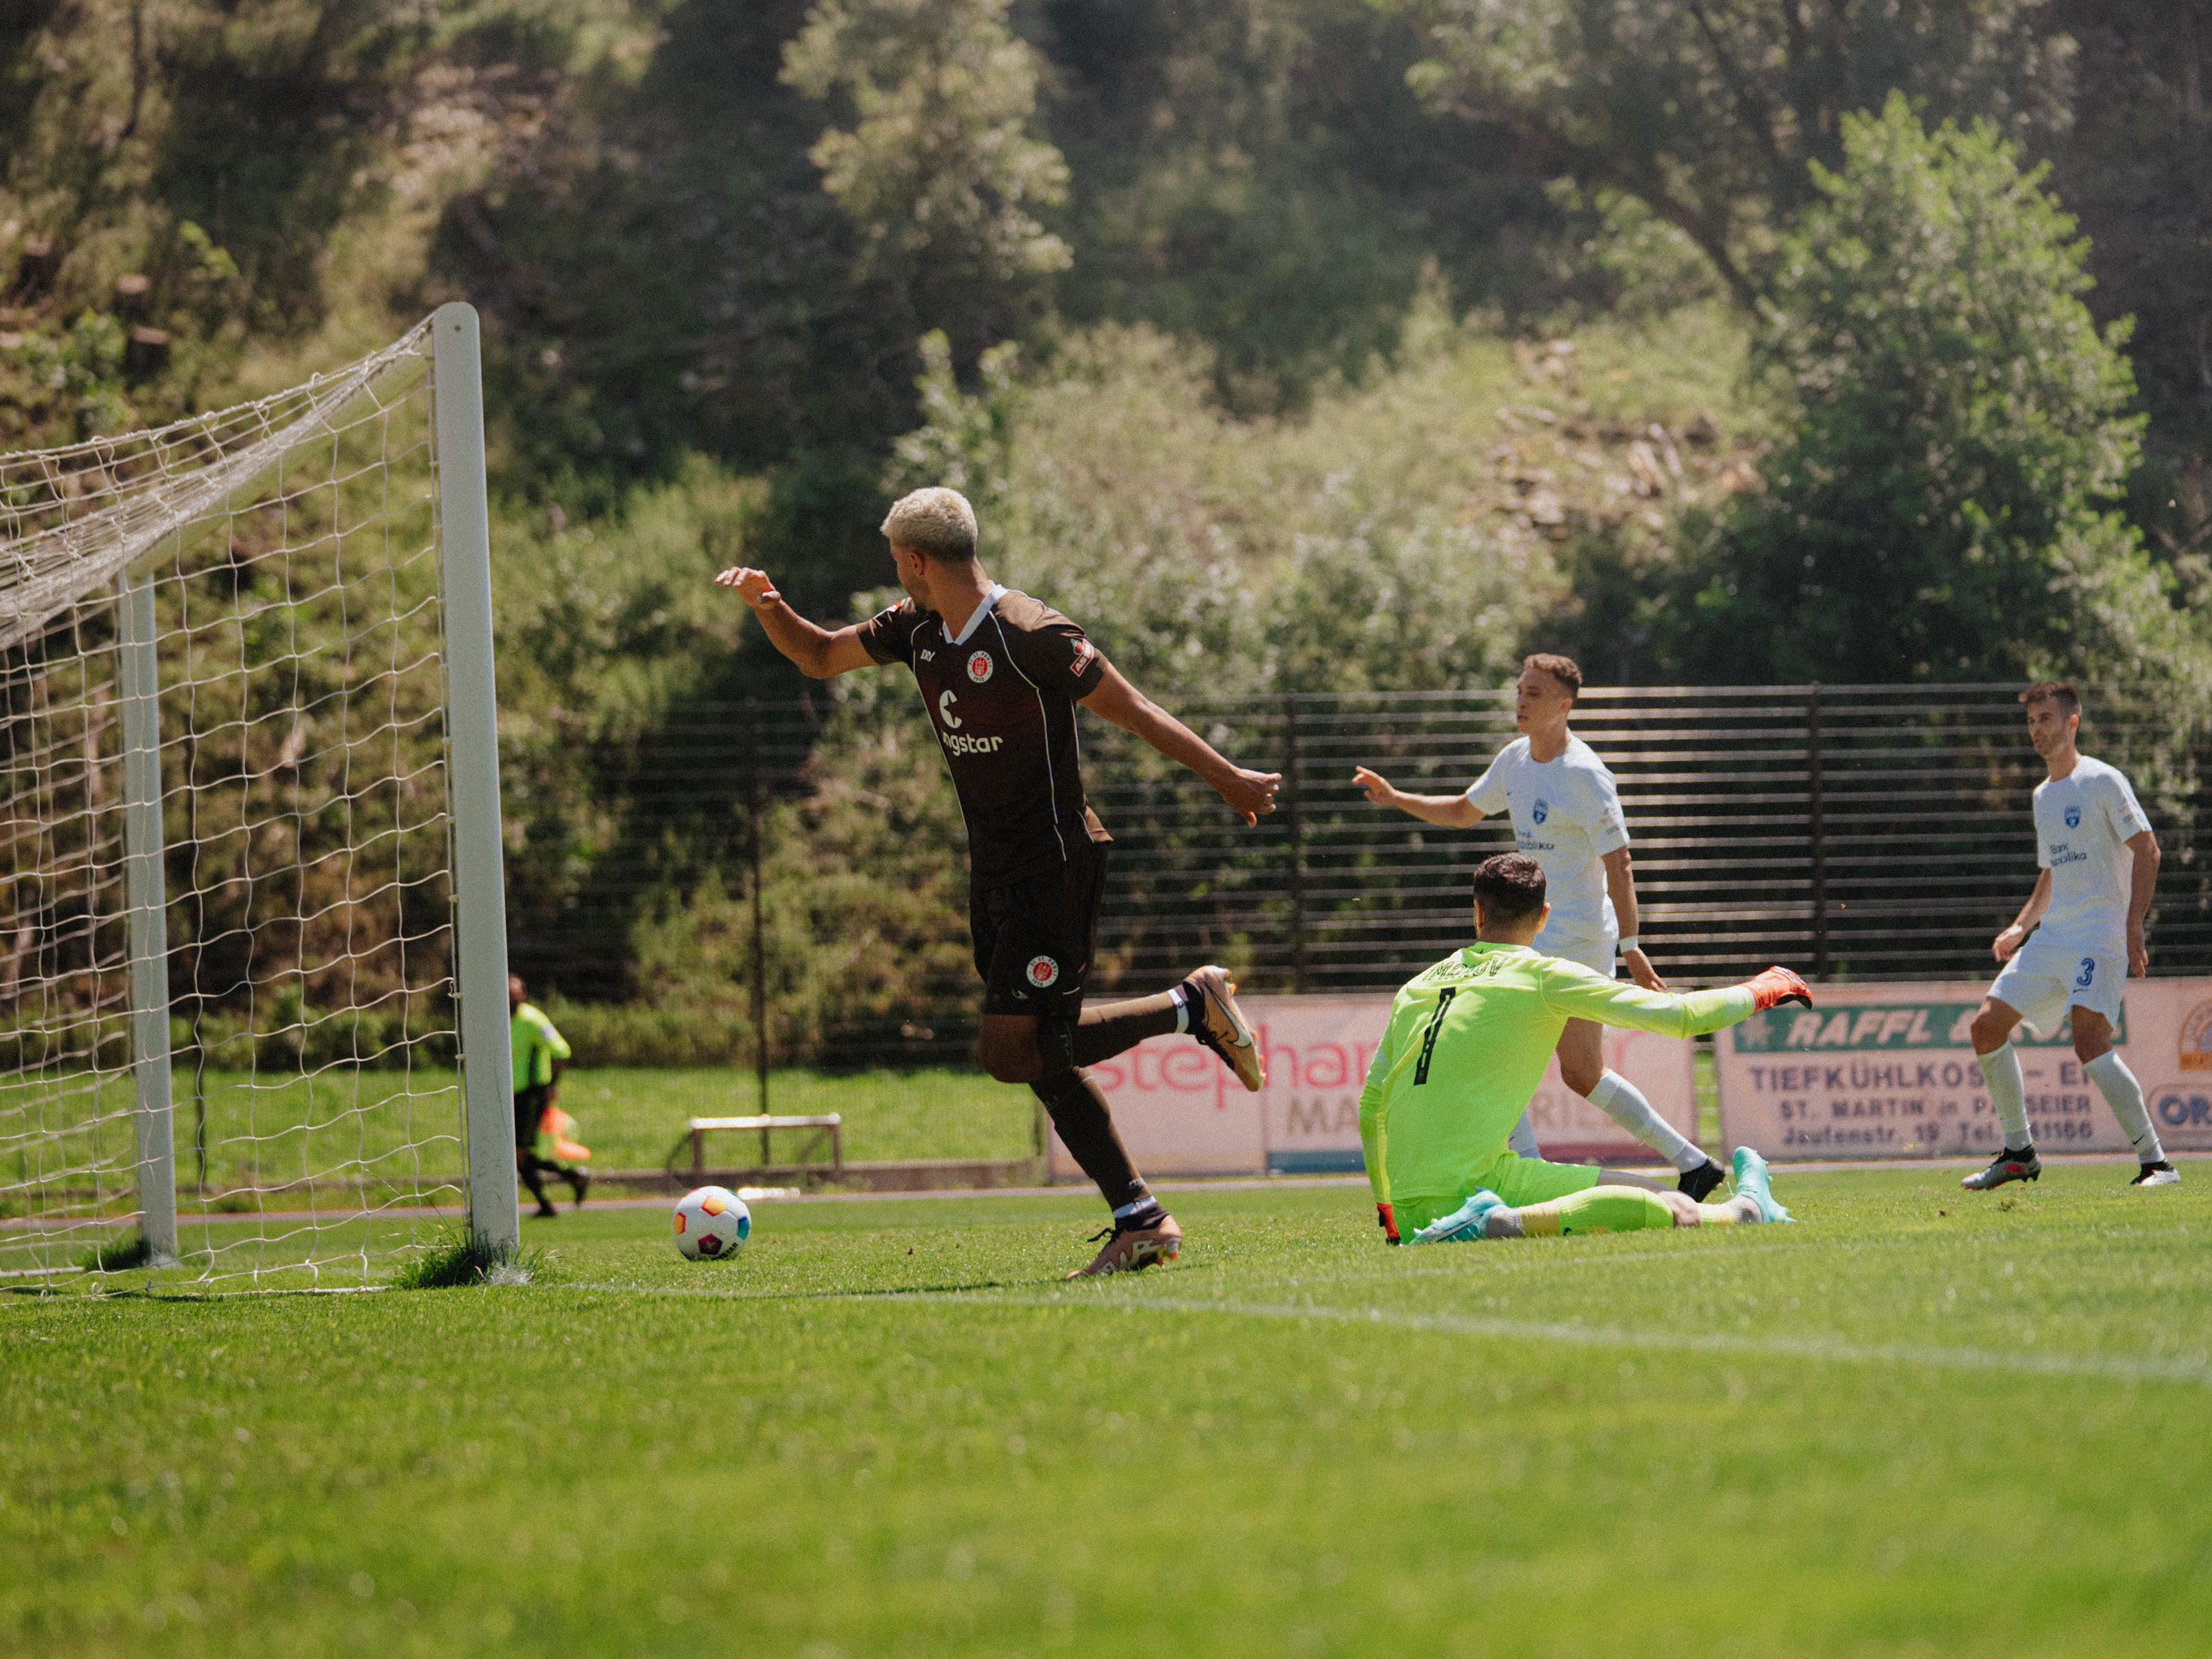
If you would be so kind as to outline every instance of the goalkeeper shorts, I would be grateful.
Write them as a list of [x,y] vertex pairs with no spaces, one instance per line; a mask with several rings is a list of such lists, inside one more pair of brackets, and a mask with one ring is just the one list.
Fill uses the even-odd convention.
[[1401,1235],[1406,1236],[1458,1209],[1474,1190],[1491,1189],[1512,1208],[1547,1202],[1589,1189],[1600,1183],[1601,1171],[1596,1166],[1559,1164],[1517,1157],[1508,1152],[1493,1160],[1474,1178],[1467,1192],[1450,1196],[1428,1197],[1413,1196],[1393,1202],[1394,1215]]

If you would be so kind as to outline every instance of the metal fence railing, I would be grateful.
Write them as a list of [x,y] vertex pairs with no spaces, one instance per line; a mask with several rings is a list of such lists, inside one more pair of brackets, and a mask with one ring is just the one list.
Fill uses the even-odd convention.
[[[1988,942],[2027,896],[2036,876],[2028,797],[2041,775],[2013,689],[1974,685],[1607,689],[1584,694],[1573,726],[1615,773],[1630,824],[1646,949],[1671,982],[1718,983],[1781,961],[1822,979],[1985,978],[1994,971]],[[1238,763],[1285,773],[1278,812],[1250,830],[1234,821],[1208,787],[1103,721],[1084,720],[1085,774],[1091,800],[1116,841],[1100,933],[1103,988],[1144,988],[1206,960],[1235,963],[1249,990],[1312,993],[1389,990],[1468,937],[1468,877],[1480,860],[1511,845],[1502,819],[1465,831],[1442,830],[1368,804],[1350,775],[1365,763],[1406,788],[1436,793],[1464,788],[1514,735],[1510,692],[1306,695],[1185,703],[1174,711]],[[669,822],[712,820],[732,890],[740,884],[752,847],[748,804],[823,789],[822,704],[763,703],[699,710],[656,739],[631,810]],[[2198,808],[2212,742],[2177,749],[2168,712],[2146,695],[2087,690],[2082,747],[2130,770],[2166,849],[2152,941],[2154,975],[2203,973],[2212,964],[2212,890]],[[918,1041],[883,1044],[880,1063],[942,1062],[965,1044],[958,1019]],[[918,706],[898,697],[894,713],[926,744]],[[913,848],[914,858],[955,858],[957,848]]]
[[[1644,939],[1661,972],[1688,982],[1718,982],[1780,960],[1821,979],[1983,978],[1994,971],[1988,943],[2025,898],[2036,877],[2028,798],[2041,773],[2013,691],[2001,687],[1806,687],[1597,690],[1577,702],[1573,726],[1616,774],[1632,836]],[[1510,694],[1305,696],[1182,711],[1247,763],[1285,771],[1279,811],[1255,831],[1232,825],[1205,787],[1148,763],[1120,732],[1087,733],[1091,797],[1118,840],[1101,942],[1139,979],[1207,954],[1239,956],[1255,989],[1316,992],[1389,988],[1465,940],[1472,867],[1511,842],[1502,820],[1468,831],[1441,830],[1368,804],[1350,775],[1364,763],[1408,790],[1443,793],[1466,787],[1513,736]],[[2193,781],[2156,799],[2144,771],[2165,728],[2154,704],[2091,692],[2083,746],[2134,769],[2166,854],[2159,885],[2153,972],[2203,972],[2212,954],[2212,919]],[[2165,758],[2192,777],[2212,744]]]

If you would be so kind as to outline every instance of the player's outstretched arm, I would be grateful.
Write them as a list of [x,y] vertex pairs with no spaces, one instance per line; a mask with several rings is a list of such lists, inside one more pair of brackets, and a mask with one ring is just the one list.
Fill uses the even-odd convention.
[[1445,827],[1470,828],[1479,823],[1485,815],[1464,795],[1420,795],[1398,790],[1379,775],[1363,766],[1355,768],[1352,780],[1363,787],[1370,803],[1394,807],[1426,822]]
[[803,618],[784,601],[764,571],[735,566],[720,573],[714,580],[720,586],[735,589],[753,611],[771,642],[809,678],[825,678],[871,665],[872,660],[859,636],[858,628],[849,625],[832,632]]
[[1143,739],[1157,750],[1194,772],[1212,787],[1248,825],[1256,824],[1257,816],[1272,812],[1281,775],[1255,773],[1235,766],[1179,721],[1137,690],[1109,663],[1097,688],[1080,700],[1084,707]]
[[1543,988],[1547,1004],[1555,1012],[1607,1024],[1685,1039],[1737,1024],[1753,1013],[1789,1002],[1811,1006],[1811,991],[1801,977],[1788,969],[1775,966],[1739,985],[1676,994],[1648,990],[1632,983],[1606,978],[1577,963],[1552,958],[1543,967]]
[[2051,872],[2047,868],[2041,871],[2032,895],[2014,921],[1994,938],[1991,954],[2000,963],[2009,960],[2048,909],[2051,894]]

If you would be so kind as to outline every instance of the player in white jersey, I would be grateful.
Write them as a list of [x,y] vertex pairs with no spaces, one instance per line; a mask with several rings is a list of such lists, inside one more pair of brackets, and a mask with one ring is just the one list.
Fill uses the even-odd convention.
[[2148,972],[2144,926],[2160,860],[2159,845],[2126,777],[2117,769],[2078,752],[2080,701],[2071,684],[2045,681],[2023,691],[2031,743],[2049,772],[2033,796],[2040,875],[2027,904],[1993,942],[1993,956],[2004,965],[1972,1023],[1972,1042],[2004,1135],[2004,1146],[1990,1166],[1961,1183],[1976,1191],[2039,1177],[2041,1167],[2027,1121],[2022,1066],[2008,1038],[2022,1020],[2043,1032],[2070,1017],[2074,1050],[2136,1152],[2142,1167],[2130,1185],[2175,1185],[2181,1178],[2162,1152],[2139,1083],[2112,1047],[2112,1026],[2121,1015],[2125,976]]
[[[1533,948],[1615,977],[1616,952],[1638,985],[1653,991],[1667,988],[1639,945],[1629,840],[1612,774],[1569,729],[1569,716],[1583,681],[1577,665],[1564,656],[1541,653],[1527,658],[1516,683],[1516,723],[1522,736],[1507,746],[1464,794],[1430,796],[1404,793],[1364,766],[1353,773],[1370,799],[1444,827],[1468,828],[1499,811],[1509,814],[1518,848],[1543,866],[1553,909]],[[1601,1027],[1595,1022],[1575,1018],[1567,1024],[1557,1049],[1562,1081],[1677,1167],[1680,1188],[1700,1201],[1725,1179],[1726,1171],[1660,1116],[1638,1089],[1604,1064]],[[1525,1111],[1508,1143],[1522,1158],[1540,1156],[1531,1123]]]

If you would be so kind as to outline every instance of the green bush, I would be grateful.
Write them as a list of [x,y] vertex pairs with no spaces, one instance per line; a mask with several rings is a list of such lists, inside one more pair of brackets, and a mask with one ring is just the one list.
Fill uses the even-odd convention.
[[1820,195],[1785,240],[1759,369],[1786,404],[1786,437],[1761,468],[1768,487],[1692,537],[1676,597],[1663,618],[1676,664],[1735,682],[1960,681],[2065,676],[2106,681],[2209,679],[2203,647],[2169,599],[2171,580],[2146,557],[2139,532],[2117,509],[2140,446],[2124,321],[2100,331],[2081,296],[2090,288],[2087,242],[1992,125],[1927,130],[1900,94],[1880,114],[1844,118],[1842,170],[1814,170]]
[[730,1066],[744,1062],[753,1052],[750,1024],[733,1013],[661,1007],[572,1003],[556,997],[543,1005],[581,1063],[595,1067],[685,1067]]

